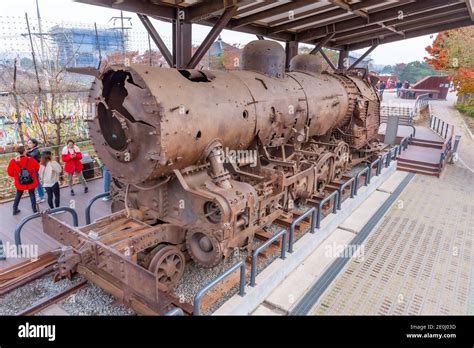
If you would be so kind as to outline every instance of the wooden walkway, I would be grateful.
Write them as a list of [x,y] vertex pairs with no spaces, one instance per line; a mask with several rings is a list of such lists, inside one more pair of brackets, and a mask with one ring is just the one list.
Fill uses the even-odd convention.
[[[25,217],[32,214],[28,195],[24,195],[19,206],[21,213],[15,216],[12,215],[12,201],[0,204],[0,214],[1,218],[0,227],[0,238],[3,242],[5,248],[14,244],[14,234],[15,226]],[[88,182],[89,189],[89,193],[84,194],[82,185],[75,185],[75,189],[76,195],[72,198],[67,187],[61,189],[61,206],[69,206],[72,199],[79,217],[79,225],[85,225],[85,207],[92,197],[103,192],[103,180],[100,178]],[[38,245],[38,255],[59,248],[60,244],[42,232],[41,219],[37,218],[29,222],[24,226],[21,236],[23,245]],[[91,219],[93,220],[106,215],[110,212],[110,201],[105,202],[100,199],[94,203]],[[25,258],[8,258],[0,262],[0,273],[6,268],[25,261]],[[58,219],[66,221],[72,224],[72,216],[68,213],[55,215]],[[40,203],[40,210],[46,210],[48,207],[47,202]]]
[[[399,170],[419,173],[421,174],[437,176],[441,175],[440,160],[440,156],[443,151],[444,139],[429,128],[425,126],[417,125],[415,127],[416,131],[415,136],[409,146],[397,158],[398,161],[397,168]],[[397,136],[401,139],[410,135],[413,131],[413,127],[407,126],[399,126]],[[379,131],[381,134],[385,134],[386,125],[382,124]]]

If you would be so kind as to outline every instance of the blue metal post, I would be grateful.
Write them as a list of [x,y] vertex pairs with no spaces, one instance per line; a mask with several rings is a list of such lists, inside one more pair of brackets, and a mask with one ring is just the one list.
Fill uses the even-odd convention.
[[242,298],[245,294],[245,264],[243,261],[239,261],[226,271],[217,277],[197,292],[194,298],[194,304],[193,315],[200,315],[200,306],[202,298],[204,294],[216,285],[235,271],[236,269],[240,268],[240,275],[239,294]]
[[108,197],[110,194],[110,192],[104,192],[106,193],[99,194],[91,198],[86,207],[85,211],[85,215],[86,225],[89,225],[91,222],[91,208],[94,202],[99,199],[104,197]]
[[282,230],[276,234],[271,238],[254,250],[252,254],[251,266],[250,286],[254,287],[256,284],[257,262],[257,258],[260,252],[267,248],[270,245],[282,235],[281,255],[280,256],[281,260],[286,258],[286,250],[287,230]]

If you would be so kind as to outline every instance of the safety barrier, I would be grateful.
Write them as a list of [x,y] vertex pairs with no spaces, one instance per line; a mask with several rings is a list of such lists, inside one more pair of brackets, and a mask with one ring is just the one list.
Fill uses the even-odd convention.
[[[366,173],[364,181],[364,186],[368,186],[368,185],[370,182],[371,169],[368,165],[367,167],[358,172],[356,176],[355,177],[355,183],[354,194],[357,195],[359,182],[360,176],[365,173]],[[387,159],[391,157],[390,155]]]
[[[449,124],[437,117],[431,114],[429,124],[431,129],[434,131],[444,139],[445,139],[443,146],[443,150],[440,154],[439,165],[440,173],[447,159],[452,148],[452,140],[454,132],[454,125]],[[441,124],[441,129],[439,128]]]
[[236,269],[240,268],[240,275],[239,294],[242,298],[245,294],[245,265],[244,261],[239,261],[226,271],[217,277],[197,292],[194,298],[194,302],[193,315],[201,315],[200,307],[202,298],[207,291],[208,291],[235,271]]
[[[20,251],[21,241],[21,232],[25,224],[30,221],[41,216],[41,212],[37,212],[22,219],[17,225],[15,229],[14,236],[15,234],[15,242],[16,246]],[[72,215],[73,219],[73,226],[76,227],[78,226],[78,217],[77,213],[73,208],[67,207],[56,207],[58,208],[49,209],[45,211],[46,213],[50,214],[63,211],[67,211],[68,212]]]
[[[433,115],[430,116],[429,124],[430,128],[443,138],[446,139],[448,138],[448,132],[450,127],[453,128],[455,127],[450,124],[449,124],[437,117]],[[452,137],[452,133],[451,131],[451,135]],[[441,130],[440,128],[441,125]]]
[[412,123],[414,116],[418,113],[421,108],[422,107],[429,104],[429,94],[427,93],[428,94],[423,94],[418,96],[416,99],[412,112],[410,114],[410,124]]
[[294,220],[290,226],[289,245],[288,251],[291,253],[293,252],[294,236],[295,229],[298,224],[305,219],[310,215],[312,216],[311,219],[311,228],[310,232],[313,233],[315,232],[315,227],[316,213],[315,208],[311,208]]
[[281,251],[280,258],[285,260],[286,256],[286,248],[287,230],[281,230],[276,234],[261,245],[253,251],[252,256],[251,263],[251,267],[250,286],[254,287],[257,284],[255,283],[257,270],[257,255],[265,249],[275,241],[281,237],[282,237]]
[[182,309],[177,307],[176,307],[172,309],[165,314],[163,315],[166,316],[184,316],[184,313]]
[[[402,146],[398,145],[374,161],[368,166],[357,173],[357,175],[351,178],[344,183],[336,190],[319,202],[317,207],[312,207],[293,221],[290,226],[288,248],[288,252],[292,253],[296,226],[309,216],[311,215],[311,225],[310,232],[314,233],[319,229],[322,218],[322,208],[324,204],[334,198],[334,204],[332,208],[332,213],[337,214],[337,210],[341,209],[342,197],[342,193],[347,186],[351,185],[351,190],[350,199],[357,195],[357,185],[361,175],[367,173],[364,183],[366,187],[370,182],[371,168],[377,165],[376,176],[380,175],[386,158],[385,168],[390,165],[390,161],[397,153]],[[230,268],[210,282],[198,291],[194,298],[194,304],[193,315],[200,315],[201,311],[200,307],[203,296],[211,289],[239,268],[240,271],[239,294],[242,298],[245,294],[245,286],[246,282],[245,273],[245,265],[244,261],[239,261]],[[260,253],[278,239],[282,237],[282,243],[280,253],[280,259],[286,259],[286,240],[288,235],[288,231],[283,229],[266,241],[252,252],[251,265],[250,284],[251,288],[256,286],[257,267],[257,258]],[[179,311],[179,308],[175,308],[165,315],[178,315],[172,311]]]
[[344,183],[338,188],[339,193],[339,197],[337,207],[340,211],[341,207],[342,201],[342,195],[344,191],[345,188],[349,185],[351,185],[350,199],[354,197],[354,189],[355,177],[352,177]]
[[316,228],[319,229],[321,220],[322,210],[323,205],[327,202],[334,196],[334,203],[332,212],[337,215],[337,206],[338,208],[340,198],[339,191],[334,191],[318,203],[318,207],[316,221]]
[[99,194],[91,198],[87,205],[85,209],[85,217],[86,225],[89,225],[91,222],[91,208],[94,202],[101,198],[106,197],[110,195],[110,192],[104,192],[106,193]]

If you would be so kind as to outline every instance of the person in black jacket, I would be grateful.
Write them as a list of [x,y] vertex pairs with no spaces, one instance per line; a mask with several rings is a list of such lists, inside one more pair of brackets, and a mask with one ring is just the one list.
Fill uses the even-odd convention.
[[[41,159],[41,154],[39,150],[39,145],[37,140],[33,138],[32,138],[28,140],[27,145],[28,145],[27,156],[33,158],[39,163]],[[45,201],[45,193],[39,178],[39,174],[36,170],[36,175],[38,184],[37,188],[36,188],[38,196],[38,202],[41,203]]]

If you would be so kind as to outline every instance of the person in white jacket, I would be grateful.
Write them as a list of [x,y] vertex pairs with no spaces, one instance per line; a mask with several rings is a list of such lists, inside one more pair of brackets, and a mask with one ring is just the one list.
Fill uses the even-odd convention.
[[[49,207],[52,209],[60,206],[60,193],[59,180],[62,169],[61,165],[57,162],[52,159],[52,154],[50,150],[46,150],[42,152],[40,164],[40,168],[39,173],[41,181],[47,193],[48,198],[47,199]],[[54,206],[53,203],[53,195],[54,197]]]

